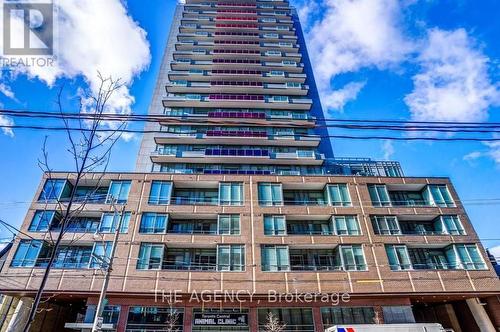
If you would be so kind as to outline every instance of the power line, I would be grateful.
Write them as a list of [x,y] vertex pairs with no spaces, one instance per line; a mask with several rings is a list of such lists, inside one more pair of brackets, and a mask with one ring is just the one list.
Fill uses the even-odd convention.
[[[272,136],[277,137],[301,137],[305,138],[309,137],[318,138],[331,138],[342,139],[365,140],[390,140],[413,141],[446,141],[450,142],[455,141],[494,142],[500,141],[500,138],[488,138],[466,137],[405,137],[383,136],[361,136],[339,135],[309,135],[305,134],[295,135],[280,134]],[[166,134],[179,134],[177,133],[170,133],[165,131],[157,130],[120,129],[106,129],[102,128],[98,129],[92,129],[72,127],[56,127],[28,125],[0,125],[0,128],[9,129],[26,129],[33,130],[56,131],[66,131],[89,132],[103,132],[107,133],[111,132],[132,133],[140,133],[147,134],[151,133]],[[186,135],[191,134],[203,134],[200,132],[194,132],[190,133],[181,133]],[[227,136],[219,136],[223,138]]]
[[[29,117],[34,117],[38,116],[43,117],[51,117],[58,118],[65,117],[79,119],[93,119],[97,118],[106,120],[107,119],[113,119],[127,121],[133,121],[136,119],[147,121],[151,120],[157,122],[165,119],[166,118],[193,118],[200,119],[200,117],[194,114],[172,115],[162,114],[164,115],[149,114],[145,115],[135,114],[117,114],[107,113],[96,115],[92,113],[86,113],[68,112],[62,113],[58,112],[38,111],[15,109],[0,109],[0,114],[12,116]],[[372,123],[385,123],[408,124],[425,124],[442,125],[448,127],[447,125],[491,127],[500,127],[500,122],[466,122],[458,121],[454,122],[448,121],[422,121],[400,120],[386,120],[382,119],[378,120],[368,119],[348,119],[324,118],[316,118],[317,121],[339,122]],[[283,118],[283,120],[304,120],[302,119],[297,119]],[[223,111],[221,112],[236,113],[233,111]]]
[[[166,119],[183,120],[191,118],[197,120],[203,120],[203,123],[226,124],[234,124],[234,122],[225,122],[226,118],[219,119],[213,118],[204,118],[194,115],[143,115],[121,114],[110,114],[76,113],[33,112],[13,111],[0,110],[0,114],[7,115],[14,117],[35,118],[52,118],[61,119],[94,120],[110,121],[143,122],[164,122]],[[444,122],[388,121],[388,123],[398,122],[406,126],[396,125],[386,125],[332,124],[318,125],[315,127],[332,127],[348,129],[391,130],[418,131],[451,131],[450,128],[459,129],[451,132],[472,132],[493,133],[500,132],[500,124],[488,123],[468,123],[469,125],[459,122]],[[367,123],[378,123],[380,120],[351,120],[323,119],[323,121],[347,123],[351,122],[358,123],[362,122]],[[433,123],[433,126],[424,126],[408,125],[408,124],[426,124]],[[247,125],[249,120],[254,120],[245,118]],[[478,128],[491,128],[487,129],[478,130]],[[255,125],[261,125],[261,123],[256,122]],[[466,129],[476,129],[474,130],[464,130]],[[282,120],[291,120],[285,118]]]

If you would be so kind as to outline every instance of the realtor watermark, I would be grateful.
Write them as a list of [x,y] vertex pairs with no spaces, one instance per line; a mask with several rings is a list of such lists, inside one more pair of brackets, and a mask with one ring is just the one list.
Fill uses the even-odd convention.
[[5,68],[28,67],[39,67],[54,66],[56,46],[56,7],[53,1],[49,0],[40,0],[18,1],[4,0],[2,4],[2,10],[3,18],[2,22],[3,40],[3,55],[0,59],[0,67]]
[[274,290],[269,290],[267,294],[257,294],[247,290],[229,291],[218,291],[208,290],[199,292],[195,291],[188,294],[179,290],[153,290],[156,302],[166,303],[172,305],[183,303],[186,301],[192,304],[225,304],[230,303],[239,305],[252,302],[279,303],[286,304],[301,303],[305,304],[310,303],[322,303],[328,305],[336,306],[341,304],[350,302],[351,298],[349,293],[306,293],[295,291],[294,292],[280,293]]

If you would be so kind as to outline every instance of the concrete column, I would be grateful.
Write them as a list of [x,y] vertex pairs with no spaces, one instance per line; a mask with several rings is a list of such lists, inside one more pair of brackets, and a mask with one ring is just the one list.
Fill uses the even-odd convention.
[[493,296],[485,299],[487,304],[488,304],[486,310],[488,313],[494,325],[499,332],[500,330],[500,295],[498,296]]
[[444,304],[444,309],[445,309],[447,314],[450,321],[451,326],[455,332],[462,332],[462,330],[459,324],[459,322],[452,304]]
[[14,297],[12,302],[8,310],[7,310],[5,318],[3,322],[2,323],[2,327],[0,330],[2,332],[6,332],[7,330],[8,325],[12,316],[13,316],[15,309],[16,309],[20,299],[16,297]]
[[8,316],[7,315],[10,309],[10,308],[13,304],[13,302],[14,298],[10,296],[4,295],[6,296],[3,296],[1,305],[0,306],[0,328],[3,327],[6,320]]
[[466,299],[466,302],[481,332],[496,332],[494,327],[489,317],[484,308],[480,303],[480,300],[477,298]]
[[33,299],[25,297],[20,299],[9,322],[7,329],[7,332],[15,332],[22,331],[29,315],[29,311],[33,303]]

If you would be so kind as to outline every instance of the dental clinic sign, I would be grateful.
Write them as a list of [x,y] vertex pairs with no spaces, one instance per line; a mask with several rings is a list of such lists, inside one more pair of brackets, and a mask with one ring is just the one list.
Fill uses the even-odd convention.
[[3,46],[2,67],[29,66],[43,66],[52,65],[54,60],[55,46],[55,7],[53,1],[45,0],[46,1],[34,0],[27,1],[11,0],[2,0],[2,28]]

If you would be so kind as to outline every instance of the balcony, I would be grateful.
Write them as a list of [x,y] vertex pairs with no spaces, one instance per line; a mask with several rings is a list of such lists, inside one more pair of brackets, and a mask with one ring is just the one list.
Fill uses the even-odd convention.
[[234,40],[221,36],[214,40],[205,40],[199,41],[195,40],[185,40],[180,41],[175,44],[175,50],[179,52],[192,52],[197,49],[201,48],[208,51],[213,51],[218,49],[231,50],[240,50],[242,49],[263,52],[274,50],[279,50],[286,53],[296,53],[300,47],[291,41],[281,41],[272,43],[270,42],[260,42],[259,39],[254,38],[254,40]]
[[217,218],[211,219],[183,219],[171,218],[168,223],[167,233],[171,234],[208,235],[218,235],[218,225]]
[[173,188],[172,196],[170,200],[170,204],[175,205],[214,205],[214,206],[219,204],[219,192],[217,188],[212,189],[208,188],[199,189],[195,189]]
[[284,205],[309,205],[324,206],[328,205],[328,200],[324,190],[283,190]]
[[73,203],[82,204],[111,204],[114,200],[121,204],[127,201],[130,188],[130,181],[90,180],[81,180],[76,188],[72,180],[60,179],[47,179],[40,195],[38,201],[52,204],[57,203],[65,203],[72,199]]
[[182,60],[187,58],[196,61],[209,61],[215,58],[220,58],[238,60],[246,60],[248,59],[260,61],[281,61],[292,60],[290,61],[300,62],[302,56],[301,53],[295,52],[282,52],[278,51],[274,52],[248,49],[245,47],[236,49],[226,48],[220,46],[212,50],[198,49],[200,50],[195,49],[191,51],[175,51],[173,54],[174,61]]
[[[65,227],[65,232],[70,233],[96,233],[99,227],[101,220],[101,216],[84,216],[80,214],[79,215],[70,219],[68,223]],[[58,232],[62,229],[58,219],[54,219],[50,227],[50,232]]]
[[298,165],[322,165],[324,156],[313,151],[299,151],[291,153],[285,153],[273,152],[269,149],[262,149],[254,148],[250,149],[236,148],[219,148],[215,147],[202,150],[192,151],[166,151],[162,149],[154,152],[151,157],[153,163],[181,162],[192,163],[216,163],[225,164],[246,163],[244,164],[285,165],[291,164]]
[[372,223],[375,234],[380,235],[418,235],[422,236],[441,235],[465,235],[466,233],[458,216],[456,215],[444,215],[436,217],[435,218],[423,215],[415,216],[404,215],[402,216],[371,216]]
[[[188,134],[176,133],[155,134],[155,142],[160,145],[165,144],[210,144],[243,145],[247,144],[250,137],[253,146],[276,146],[299,147],[317,147],[322,139],[318,135],[313,135],[301,136],[300,134],[292,135],[277,135],[269,134],[264,131],[240,131],[218,130],[211,130],[204,133],[193,133]],[[233,137],[229,142],[227,137]]]
[[367,186],[369,191],[373,206],[414,207],[456,207],[453,199],[448,189],[446,184],[431,184],[427,185],[423,184],[385,185],[372,184]]
[[341,245],[331,249],[301,249],[289,248],[290,263],[290,271],[296,271],[306,272],[311,271],[362,271],[367,269],[362,249],[360,246]]
[[215,94],[209,95],[184,95],[166,96],[163,102],[163,107],[203,107],[226,108],[241,108],[264,109],[304,110],[309,110],[312,104],[312,100],[307,98],[289,98],[285,96],[273,96],[233,94],[235,95]]
[[389,265],[392,271],[405,270],[485,270],[487,267],[484,260],[476,244],[451,244],[445,247],[433,246],[409,246],[398,244],[396,245],[386,245],[386,252],[388,257]]
[[331,219],[323,220],[290,220],[286,219],[286,235],[310,235],[312,236],[317,235],[336,235]]
[[198,60],[193,60],[189,58],[183,58],[171,62],[171,69],[175,71],[178,70],[209,70],[218,69],[263,70],[286,70],[287,72],[302,73],[304,65],[301,63],[296,63],[293,65],[289,65],[282,61],[281,62],[275,61],[264,61],[252,59],[228,59]]
[[303,85],[299,83],[283,83],[279,84],[275,83],[264,83],[257,80],[253,81],[233,81],[227,80],[225,81],[197,82],[179,81],[172,82],[166,85],[166,91],[169,93],[225,93],[239,93],[281,95],[306,96],[308,94],[309,88],[307,85]]
[[254,81],[265,83],[279,83],[283,84],[290,83],[298,83],[303,84],[306,79],[306,74],[290,73],[284,71],[282,76],[275,76],[267,72],[260,70],[228,69],[214,69],[210,71],[197,70],[183,71],[172,71],[168,73],[169,80],[173,81],[196,82],[211,82],[215,80],[220,81],[237,81],[243,78]]

